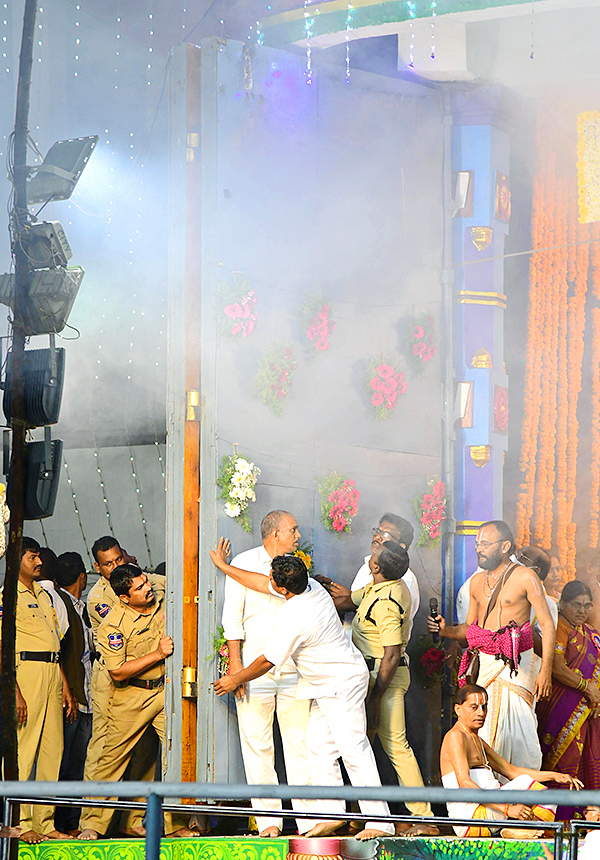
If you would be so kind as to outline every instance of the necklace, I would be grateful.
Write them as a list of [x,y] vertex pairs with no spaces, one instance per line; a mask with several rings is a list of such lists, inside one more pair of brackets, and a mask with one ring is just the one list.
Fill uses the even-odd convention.
[[508,570],[511,565],[510,561],[506,566],[504,570],[496,579],[494,583],[490,583],[489,576],[489,571],[486,571],[485,577],[484,588],[484,595],[487,587],[488,592],[486,596],[490,599],[497,585],[499,580],[502,579],[502,586],[504,585],[504,581],[506,574]]

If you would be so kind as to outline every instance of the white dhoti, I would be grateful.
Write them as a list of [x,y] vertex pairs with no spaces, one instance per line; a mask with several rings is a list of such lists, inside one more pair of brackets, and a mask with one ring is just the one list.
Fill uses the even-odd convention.
[[[489,767],[472,768],[469,772],[470,779],[483,789],[543,790],[544,786],[537,782],[527,775],[521,775],[502,785]],[[466,819],[486,819],[502,821],[508,820],[506,815],[498,810],[476,803],[447,803],[448,814],[449,818]],[[555,817],[556,806],[538,803],[532,803],[533,817],[542,821],[553,821]],[[483,837],[492,835],[489,828],[477,826],[453,826],[458,836]],[[445,788],[459,788],[456,773],[452,772],[442,776],[442,783]]]
[[486,688],[488,693],[488,711],[485,723],[479,734],[498,754],[513,765],[539,770],[542,763],[542,755],[537,730],[538,723],[534,708],[535,703],[533,693],[536,679],[539,669],[539,660],[532,649],[521,653],[517,674],[511,677],[510,667],[493,656],[480,652],[480,667],[477,683]]

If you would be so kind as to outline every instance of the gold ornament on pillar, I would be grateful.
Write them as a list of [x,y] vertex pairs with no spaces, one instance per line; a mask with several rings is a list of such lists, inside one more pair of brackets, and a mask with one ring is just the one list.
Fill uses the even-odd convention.
[[478,446],[470,446],[470,454],[473,461],[477,467],[482,468],[489,462],[491,454],[491,449],[489,445],[482,445]]
[[479,348],[472,359],[471,366],[478,369],[492,369],[493,366],[491,354],[484,348]]
[[471,241],[479,252],[489,246],[492,240],[493,232],[493,228],[482,226],[470,227],[471,231]]

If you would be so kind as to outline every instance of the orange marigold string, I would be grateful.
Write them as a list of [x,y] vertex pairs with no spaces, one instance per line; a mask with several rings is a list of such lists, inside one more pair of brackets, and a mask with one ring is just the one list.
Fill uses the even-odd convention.
[[600,534],[599,524],[600,518],[600,308],[596,307],[592,311],[592,329],[593,333],[592,348],[592,407],[591,430],[590,499],[590,547],[597,547]]

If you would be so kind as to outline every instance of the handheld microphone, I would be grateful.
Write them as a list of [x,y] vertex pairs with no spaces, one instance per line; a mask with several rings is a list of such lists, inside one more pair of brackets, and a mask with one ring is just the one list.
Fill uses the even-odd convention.
[[[438,607],[438,602],[437,598],[433,597],[429,599],[430,617],[435,620],[439,614]],[[439,633],[436,632],[432,633],[432,641],[437,644],[439,641]]]

